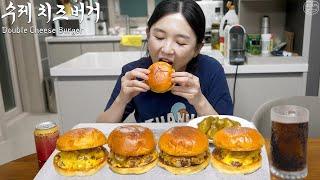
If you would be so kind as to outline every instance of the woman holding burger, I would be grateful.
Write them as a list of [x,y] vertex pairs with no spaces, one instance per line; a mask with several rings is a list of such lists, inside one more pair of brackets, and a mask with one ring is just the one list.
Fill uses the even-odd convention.
[[199,54],[201,47],[202,49],[205,30],[205,18],[201,9],[195,1],[191,0],[164,0],[157,5],[147,24],[148,57],[144,57],[138,60],[123,66],[121,74],[103,113],[98,117],[97,122],[120,122],[125,120],[128,115],[134,111],[137,122],[185,122],[197,116],[220,114],[227,114],[231,115],[233,112],[233,106],[223,68],[217,60],[205,55]]

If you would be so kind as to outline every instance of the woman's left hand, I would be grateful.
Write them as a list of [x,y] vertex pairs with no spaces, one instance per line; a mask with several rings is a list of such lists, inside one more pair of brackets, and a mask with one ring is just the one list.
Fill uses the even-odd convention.
[[203,101],[203,98],[205,98],[201,91],[201,89],[199,79],[198,77],[191,74],[192,73],[184,72],[176,72],[172,74],[172,82],[176,84],[171,90],[172,94],[180,96],[186,98],[191,105],[196,106],[199,104]]

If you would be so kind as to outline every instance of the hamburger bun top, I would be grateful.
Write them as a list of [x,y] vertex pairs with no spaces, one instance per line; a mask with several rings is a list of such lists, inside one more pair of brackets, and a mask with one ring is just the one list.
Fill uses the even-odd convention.
[[117,154],[124,156],[137,156],[149,154],[154,151],[156,147],[156,143],[154,137],[154,136],[151,130],[145,127],[137,125],[127,125],[123,126],[120,126],[114,129],[111,133],[108,138],[108,145],[111,151],[112,151]]
[[97,129],[93,128],[81,128],[77,129],[73,129],[69,131],[68,131],[58,138],[57,143],[57,149],[61,151],[71,151],[85,149],[93,148],[98,147],[103,145],[107,143],[105,135],[102,132]]
[[148,74],[149,79],[145,82],[149,85],[151,91],[158,93],[163,93],[168,91],[172,88],[173,84],[171,81],[171,74],[175,71],[171,65],[167,63],[162,61],[157,61],[159,62],[154,63],[148,68],[150,71],[149,76]]
[[264,139],[262,135],[256,130],[251,128],[245,127],[229,127],[218,131],[214,136],[213,138],[213,142],[217,147],[225,149],[232,151],[251,151],[259,149],[264,145]]
[[195,156],[200,154],[208,150],[209,142],[208,144],[208,139],[206,135],[197,129],[189,126],[179,126],[171,128],[162,134],[159,140],[159,149],[170,155],[177,156]]

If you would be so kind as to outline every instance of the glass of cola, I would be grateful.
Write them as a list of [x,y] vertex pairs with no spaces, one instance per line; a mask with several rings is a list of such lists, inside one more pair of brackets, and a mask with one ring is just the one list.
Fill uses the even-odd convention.
[[308,172],[307,165],[307,149],[308,131],[309,113],[308,109],[299,106],[289,105],[282,105],[271,108],[271,113],[271,165],[270,169],[273,174],[284,179],[300,179],[306,177]]

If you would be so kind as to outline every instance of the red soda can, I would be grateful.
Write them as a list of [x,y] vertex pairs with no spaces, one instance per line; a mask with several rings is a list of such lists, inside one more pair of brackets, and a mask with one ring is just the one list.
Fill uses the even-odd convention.
[[59,131],[58,127],[55,123],[48,121],[49,122],[44,122],[37,125],[34,132],[35,143],[36,147],[37,155],[38,159],[39,169],[43,166],[46,161],[55,149],[56,147],[56,142],[59,136]]

